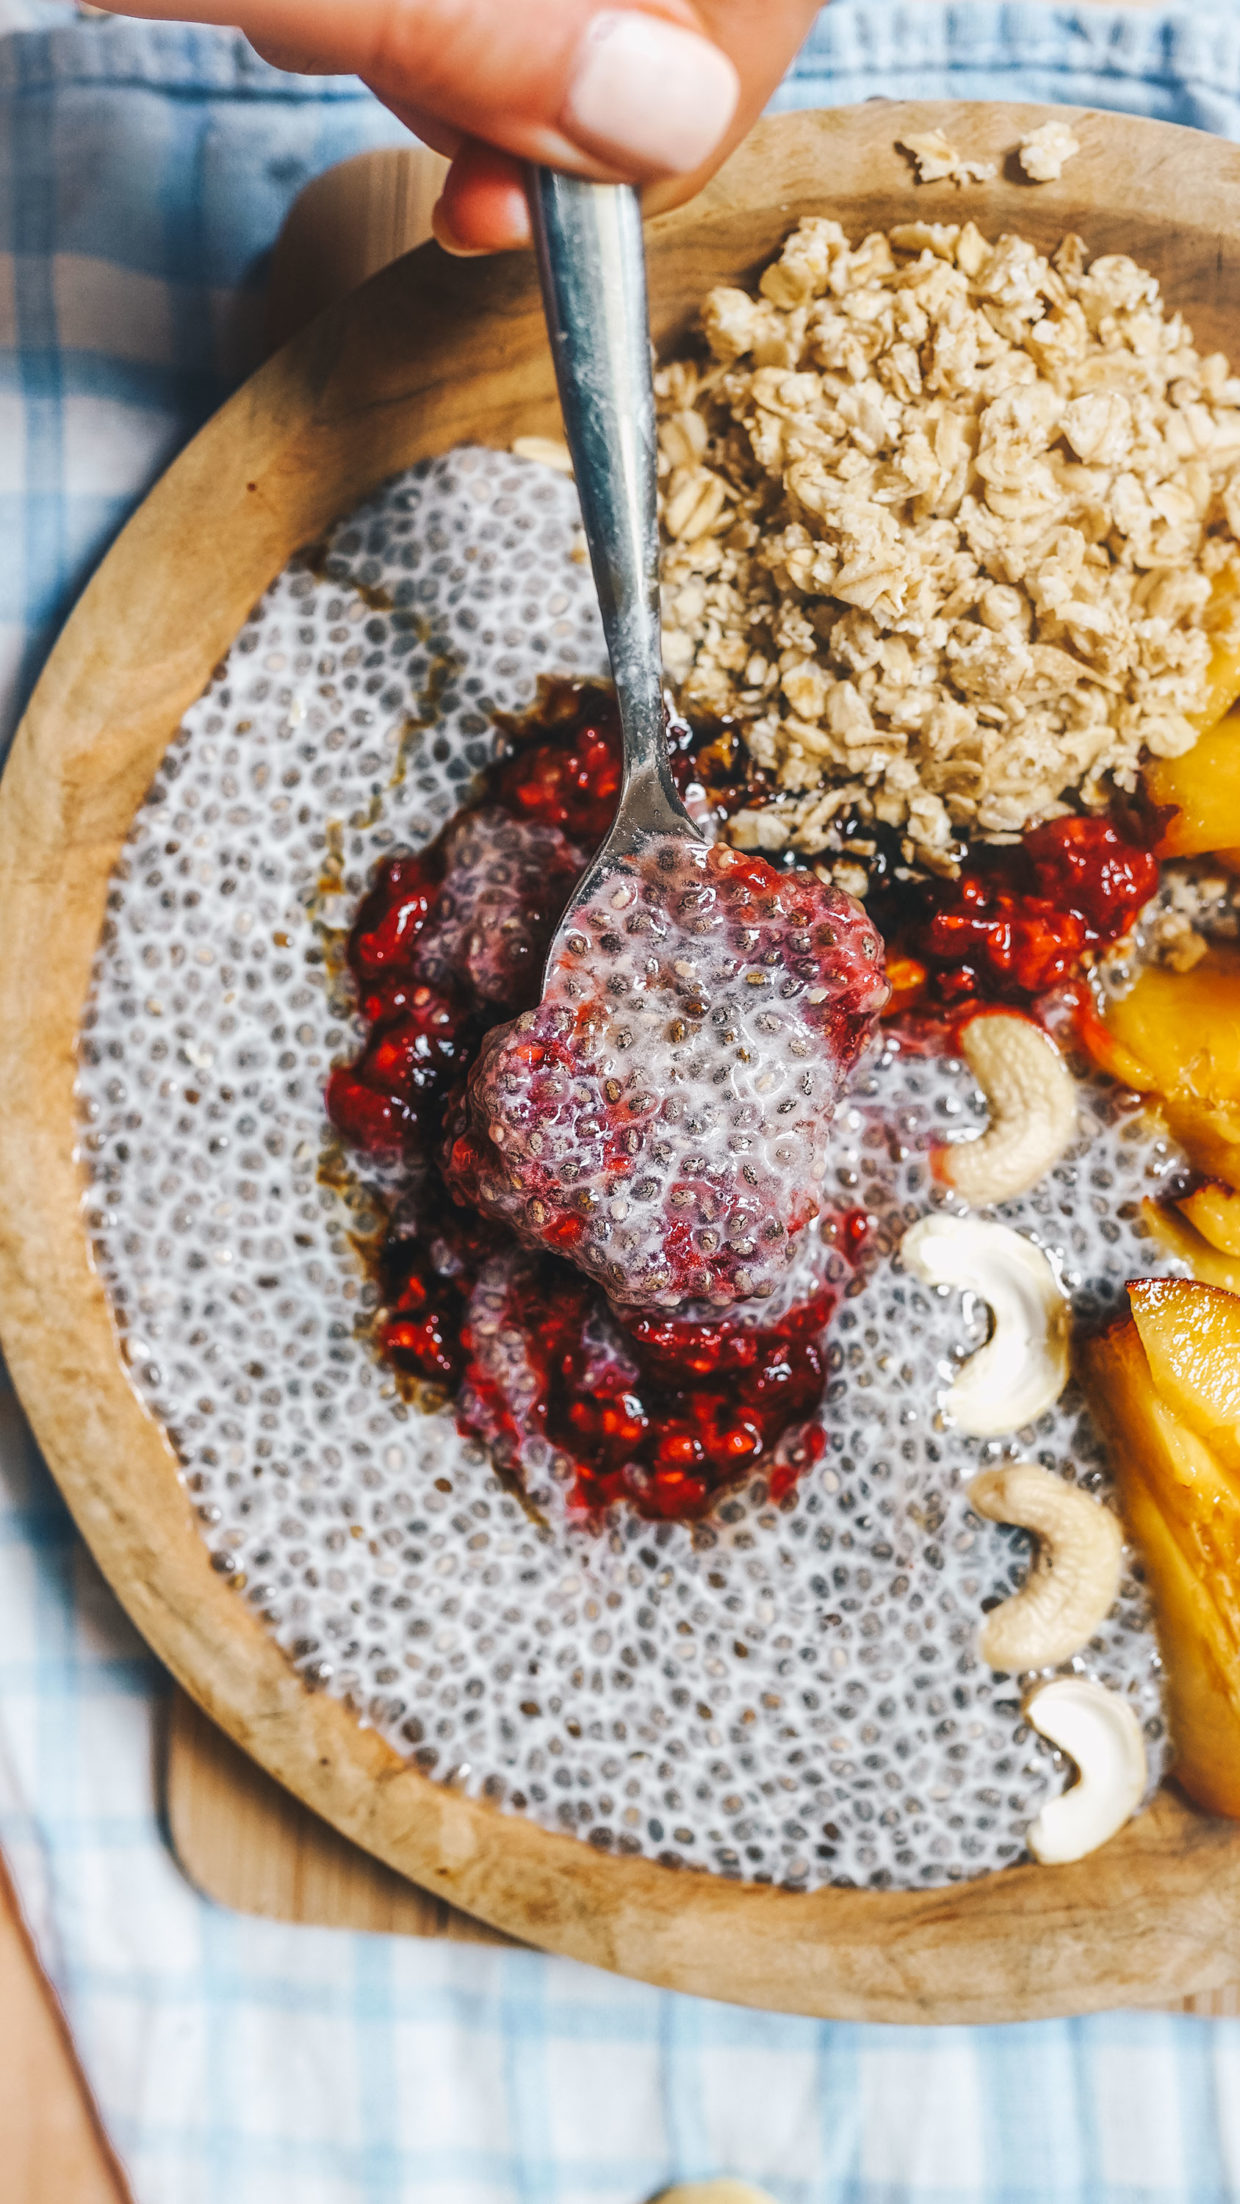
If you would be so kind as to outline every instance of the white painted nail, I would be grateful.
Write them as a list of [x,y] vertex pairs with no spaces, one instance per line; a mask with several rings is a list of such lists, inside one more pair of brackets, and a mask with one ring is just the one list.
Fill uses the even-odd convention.
[[655,174],[689,173],[709,157],[733,119],[739,95],[739,78],[731,61],[706,38],[644,13],[607,10],[594,18],[580,45],[559,126],[587,151],[611,160],[617,167]]

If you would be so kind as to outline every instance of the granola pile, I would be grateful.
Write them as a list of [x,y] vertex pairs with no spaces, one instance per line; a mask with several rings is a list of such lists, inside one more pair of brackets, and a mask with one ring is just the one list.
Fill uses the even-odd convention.
[[836,222],[802,219],[753,295],[729,285],[704,303],[705,353],[668,364],[659,373],[666,663],[687,712],[734,725],[757,772],[754,800],[731,829],[742,846],[830,851],[846,817],[899,829],[908,862],[952,872],[963,838],[1009,836],[1075,802],[1095,807],[1134,785],[1141,757],[1187,750],[1209,697],[1212,648],[1240,648],[1240,386],[1222,354],[1200,357],[1182,317],[1165,309],[1155,278],[1124,255],[1089,260],[1082,240],[1069,235],[1049,258],[1019,235],[988,242],[973,224],[906,223],[852,245]]

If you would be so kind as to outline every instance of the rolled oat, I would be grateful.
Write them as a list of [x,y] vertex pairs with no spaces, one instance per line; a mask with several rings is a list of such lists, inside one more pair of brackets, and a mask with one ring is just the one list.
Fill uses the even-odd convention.
[[1065,163],[1081,151],[1080,144],[1067,123],[1057,118],[1053,118],[1021,139],[1018,154],[1019,163],[1028,181],[1038,183],[1060,180]]
[[1049,258],[1019,235],[987,241],[973,224],[910,222],[852,244],[835,221],[803,219],[752,294],[734,285],[712,290],[703,309],[704,352],[659,371],[666,664],[687,712],[733,723],[761,775],[760,798],[732,824],[741,845],[815,853],[831,846],[846,815],[899,828],[910,860],[951,871],[962,836],[1011,836],[1076,799],[1094,807],[1135,784],[1141,758],[1187,750],[1208,696],[1212,646],[1240,647],[1240,383],[1221,354],[1200,357],[1181,315],[1167,311],[1153,276],[1122,254],[1090,259],[1072,235]]
[[993,178],[997,171],[994,161],[966,159],[940,129],[910,136],[897,141],[899,148],[911,156],[916,166],[918,183],[923,185],[946,180],[960,185],[970,181],[981,182]]

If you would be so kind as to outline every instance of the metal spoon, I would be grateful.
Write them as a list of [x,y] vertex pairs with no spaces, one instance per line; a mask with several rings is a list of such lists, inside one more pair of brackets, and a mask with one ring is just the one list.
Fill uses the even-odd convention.
[[531,171],[530,200],[543,296],[563,416],[616,690],[623,738],[623,778],[618,808],[610,831],[574,892],[549,950],[545,972],[555,969],[564,932],[605,875],[657,837],[675,835],[702,842],[672,783],[666,741],[660,620],[655,415],[643,240],[639,196],[632,187],[597,184],[537,166]]

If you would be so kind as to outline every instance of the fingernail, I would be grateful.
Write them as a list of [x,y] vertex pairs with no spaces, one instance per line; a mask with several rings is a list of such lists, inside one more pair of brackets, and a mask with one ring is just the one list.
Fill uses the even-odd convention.
[[432,234],[443,250],[457,258],[487,257],[491,248],[466,245],[460,241],[453,227],[442,198],[433,206],[431,218]]
[[716,147],[735,113],[740,83],[732,62],[704,37],[644,13],[610,10],[595,17],[580,45],[559,126],[585,150],[612,158],[618,166],[664,174],[687,173],[698,167]]

